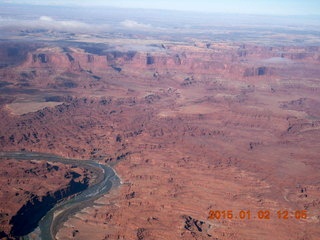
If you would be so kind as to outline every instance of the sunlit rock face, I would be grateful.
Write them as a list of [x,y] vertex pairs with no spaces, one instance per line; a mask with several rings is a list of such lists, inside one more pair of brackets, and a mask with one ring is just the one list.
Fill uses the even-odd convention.
[[[101,45],[97,47],[82,47],[74,43],[67,47],[53,44],[12,49],[8,52],[1,50],[11,62],[0,69],[0,105],[0,146],[2,151],[32,151],[52,153],[62,156],[83,159],[93,159],[101,163],[113,165],[121,179],[121,186],[70,218],[57,233],[58,239],[260,239],[262,231],[268,239],[313,239],[304,229],[319,237],[318,223],[319,207],[319,119],[320,87],[319,48],[292,46],[268,46],[260,44],[191,42],[177,43],[166,43],[138,49]],[[31,193],[18,199],[14,206],[4,205],[13,211],[2,214],[4,230],[2,234],[10,234],[10,219],[29,202],[37,202],[64,189],[71,189],[70,180],[64,176],[72,169],[58,165],[59,169],[45,170],[36,176],[33,172],[23,172],[31,167],[9,161],[4,166],[3,181],[17,181],[13,176],[21,174],[31,179],[22,189]],[[208,219],[210,210],[233,211],[234,216],[245,208],[253,215],[262,209],[270,211],[272,216],[270,220]],[[308,210],[309,217],[306,221],[293,219],[287,221],[278,218],[277,211],[288,208],[291,215],[300,210]],[[2,194],[3,202],[14,197],[19,186],[7,189],[8,195]],[[85,170],[79,170],[80,177],[73,180],[85,184]],[[56,185],[48,187],[51,179],[59,179]],[[46,184],[46,188],[32,189],[40,183]]]

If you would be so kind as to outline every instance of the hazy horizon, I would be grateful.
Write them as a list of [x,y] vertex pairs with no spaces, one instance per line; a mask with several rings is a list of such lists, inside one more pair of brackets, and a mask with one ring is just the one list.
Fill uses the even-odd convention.
[[[211,39],[215,41],[233,41],[239,38],[249,42],[253,39],[263,39],[268,42],[273,41],[276,43],[282,42],[280,35],[286,34],[296,41],[290,41],[295,44],[318,44],[319,35],[320,17],[311,15],[305,16],[267,15],[254,15],[247,13],[205,13],[185,11],[179,11],[172,9],[157,10],[151,9],[138,9],[127,6],[120,7],[114,6],[108,6],[98,7],[91,4],[90,7],[77,6],[46,5],[12,4],[18,0],[12,1],[0,1],[0,28],[2,31],[2,40],[14,36],[27,36],[30,31],[35,33],[43,31],[53,31],[73,33],[94,34],[103,34],[103,37],[120,34],[133,37],[138,32],[153,38],[160,38],[174,40],[185,40],[189,38],[195,37],[203,39]],[[305,36],[309,36],[307,41]],[[32,34],[28,37],[32,38]],[[51,1],[46,1],[47,4]]]
[[280,1],[274,0],[262,0],[258,1],[248,0],[241,1],[233,0],[216,1],[204,0],[193,1],[189,0],[178,0],[174,1],[166,0],[160,0],[153,2],[142,0],[131,1],[127,0],[109,1],[97,0],[87,1],[65,0],[61,1],[45,0],[42,1],[38,0],[25,1],[27,0],[0,0],[0,4],[16,4],[31,5],[54,6],[85,7],[110,7],[121,8],[146,9],[184,11],[215,13],[238,14],[272,15],[280,15],[284,16],[295,15],[320,15],[320,1],[312,0],[307,1],[295,0],[284,0]]

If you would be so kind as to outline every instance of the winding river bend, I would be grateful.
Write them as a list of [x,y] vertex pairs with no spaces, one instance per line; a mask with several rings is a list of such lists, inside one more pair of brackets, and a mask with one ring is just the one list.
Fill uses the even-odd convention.
[[[66,164],[71,164],[91,169],[95,169],[98,174],[98,177],[95,183],[74,197],[63,201],[54,206],[39,222],[40,234],[34,232],[40,239],[47,240],[54,240],[59,229],[68,218],[87,206],[91,206],[95,200],[107,193],[113,187],[120,186],[120,180],[112,168],[108,166],[103,165],[91,160],[80,160],[63,158],[52,154],[28,152],[0,152],[0,158],[7,158],[19,160],[44,160],[54,162],[58,162]],[[23,239],[29,239],[30,234]]]

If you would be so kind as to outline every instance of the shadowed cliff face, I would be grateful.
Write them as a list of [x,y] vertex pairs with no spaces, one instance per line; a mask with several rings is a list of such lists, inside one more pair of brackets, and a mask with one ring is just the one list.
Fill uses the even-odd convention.
[[6,159],[1,159],[0,164],[1,168],[0,173],[0,189],[3,194],[0,195],[0,235],[10,239],[14,239],[27,234],[36,228],[39,220],[59,201],[69,196],[77,193],[87,188],[92,175],[87,170],[80,167],[56,163],[41,161],[22,161]]
[[40,197],[35,195],[24,205],[20,208],[16,215],[11,218],[9,224],[13,226],[11,230],[10,235],[14,237],[26,235],[31,232],[37,227],[38,223],[41,219],[58,201],[67,197],[74,194],[82,191],[88,187],[88,181],[87,177],[81,182],[76,182],[72,179],[68,184],[67,188],[58,190],[58,191],[51,193],[47,193],[47,195]]
[[40,46],[40,44],[24,43],[0,43],[0,69],[3,68],[15,65],[18,65],[25,61],[27,56],[28,52],[32,52]]

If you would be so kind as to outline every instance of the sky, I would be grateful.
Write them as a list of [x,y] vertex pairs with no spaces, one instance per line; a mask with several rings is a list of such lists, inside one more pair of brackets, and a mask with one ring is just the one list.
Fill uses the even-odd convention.
[[63,6],[67,5],[72,6],[107,6],[125,8],[134,8],[159,9],[189,11],[206,12],[231,13],[269,15],[320,15],[320,0],[152,0],[76,0],[0,0],[0,3],[36,4],[37,5],[59,5]]

